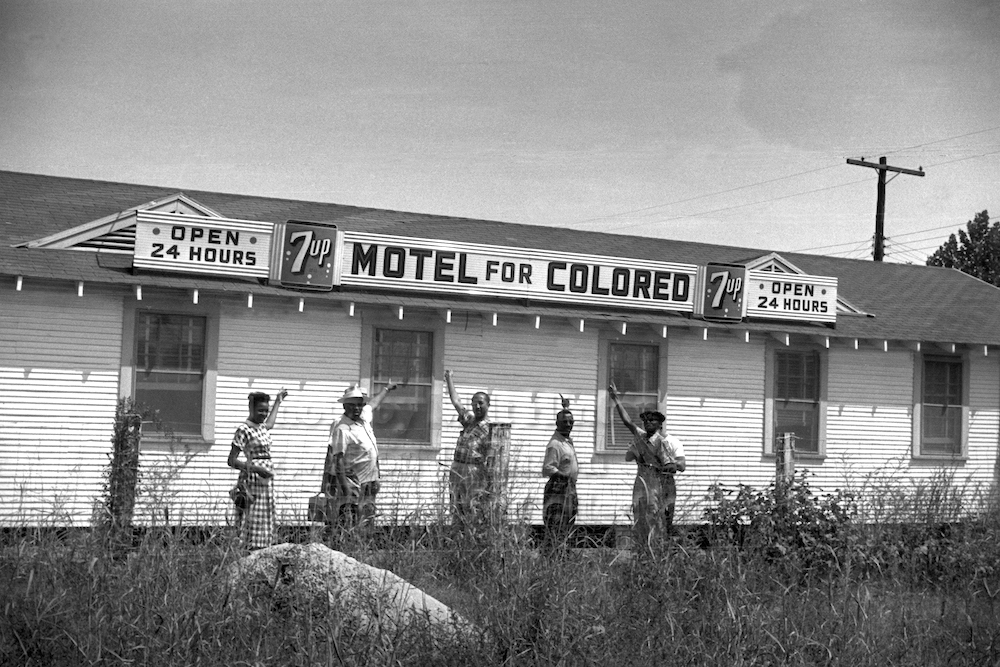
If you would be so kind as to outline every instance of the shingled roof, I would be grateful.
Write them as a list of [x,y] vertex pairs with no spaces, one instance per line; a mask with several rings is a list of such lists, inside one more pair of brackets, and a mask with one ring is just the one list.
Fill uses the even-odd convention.
[[[568,229],[312,202],[0,171],[0,275],[132,284],[153,284],[186,288],[197,286],[218,290],[246,290],[252,280],[187,276],[133,275],[128,257],[97,253],[17,247],[147,203],[182,194],[228,218],[271,222],[292,219],[333,222],[342,229],[430,239],[459,240],[493,245],[696,264],[713,262],[745,263],[774,251]],[[986,345],[1000,345],[1000,289],[953,269],[864,261],[794,253],[777,253],[807,274],[838,277],[838,295],[866,314],[839,316],[835,329],[795,322],[740,324],[741,329],[812,333],[837,337]],[[643,313],[596,313],[593,308],[582,308],[589,316],[651,322],[678,317]],[[426,305],[442,306],[441,298],[427,298]],[[696,322],[711,328],[733,328],[729,325]],[[257,288],[253,291],[283,293],[279,288]],[[506,311],[525,309],[515,304],[506,304]],[[575,309],[561,307],[559,313],[575,313]],[[424,301],[418,296],[408,298],[411,303]],[[52,253],[60,253],[58,262],[51,261]]]

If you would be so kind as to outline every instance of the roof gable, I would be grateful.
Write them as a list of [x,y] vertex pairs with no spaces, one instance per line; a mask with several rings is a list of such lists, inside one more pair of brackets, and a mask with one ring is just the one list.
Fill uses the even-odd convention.
[[[686,241],[547,226],[492,221],[328,203],[186,189],[167,187],[0,171],[0,282],[11,276],[131,284],[208,285],[213,280],[224,289],[229,284],[217,278],[133,274],[130,256],[133,239],[128,237],[136,209],[171,210],[168,201],[190,203],[201,215],[251,221],[308,220],[333,222],[346,231],[362,231],[426,239],[465,240],[490,245],[694,264],[724,263],[838,278],[840,302],[846,309],[840,314],[865,313],[865,317],[839,317],[833,333],[838,337],[1000,345],[1000,289],[953,269],[877,262]],[[56,262],[50,248],[93,249],[92,244],[102,242],[111,247],[113,233],[121,236],[118,249],[111,252],[63,252]],[[811,331],[813,326],[793,323],[767,324],[785,330]]]
[[209,207],[181,193],[177,193],[170,196],[135,206],[119,212],[39,239],[18,244],[14,247],[84,250],[132,254],[134,248],[135,238],[136,211],[152,211],[174,213],[203,217],[223,217]]
[[[776,252],[772,252],[757,258],[747,261],[745,265],[748,271],[752,270],[803,275],[809,275],[794,264]],[[843,314],[866,315],[864,311],[848,302],[838,292],[837,303],[837,314]]]

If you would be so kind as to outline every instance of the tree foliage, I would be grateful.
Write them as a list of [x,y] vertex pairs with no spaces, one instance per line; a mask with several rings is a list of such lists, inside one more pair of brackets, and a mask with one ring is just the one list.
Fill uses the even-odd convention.
[[994,285],[1000,286],[1000,222],[990,223],[988,212],[984,210],[967,223],[967,230],[959,229],[957,234],[951,234],[948,240],[928,258],[927,265],[954,268]]

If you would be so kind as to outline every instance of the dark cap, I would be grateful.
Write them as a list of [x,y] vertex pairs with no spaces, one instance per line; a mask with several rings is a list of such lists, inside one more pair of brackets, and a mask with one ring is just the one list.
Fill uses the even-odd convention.
[[645,411],[639,414],[639,418],[644,421],[656,420],[662,423],[666,420],[664,414],[658,411]]

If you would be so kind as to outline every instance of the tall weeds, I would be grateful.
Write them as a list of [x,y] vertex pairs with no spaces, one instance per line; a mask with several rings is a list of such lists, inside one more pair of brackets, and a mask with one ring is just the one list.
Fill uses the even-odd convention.
[[[744,528],[714,532],[707,541],[693,528],[646,557],[613,548],[542,550],[533,545],[528,525],[518,521],[462,531],[447,524],[445,513],[433,509],[372,533],[324,537],[320,531],[298,533],[298,539],[322,539],[365,562],[390,569],[450,606],[484,630],[478,640],[441,647],[418,623],[387,639],[360,633],[341,623],[336,599],[325,606],[293,600],[262,600],[253,607],[235,607],[226,598],[225,569],[242,554],[232,532],[151,528],[122,556],[86,531],[8,529],[0,534],[0,665],[601,665],[926,665],[993,664],[1000,658],[1000,512],[992,494],[962,487],[952,476],[942,475],[891,495],[892,507],[873,482],[849,489],[853,503],[840,514],[822,515],[839,496],[820,496],[799,487],[786,510],[770,509],[767,521],[735,521]],[[768,498],[768,489],[743,493],[765,504],[790,498]],[[877,511],[888,519],[872,523],[862,513]]]

